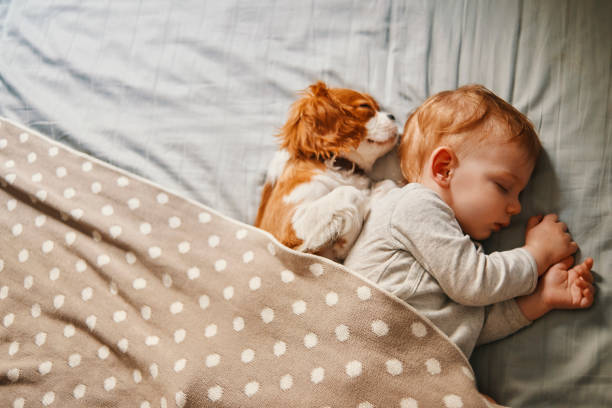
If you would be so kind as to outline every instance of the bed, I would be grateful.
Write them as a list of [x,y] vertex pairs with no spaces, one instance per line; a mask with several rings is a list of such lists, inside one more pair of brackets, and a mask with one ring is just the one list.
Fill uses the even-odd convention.
[[[571,1],[268,1],[32,1],[0,0],[0,165],[2,173],[0,204],[0,394],[1,406],[332,406],[487,406],[475,388],[507,407],[600,407],[612,405],[612,333],[610,329],[612,254],[612,111],[612,3],[603,0]],[[513,336],[477,349],[468,363],[438,331],[409,308],[337,264],[287,250],[253,226],[267,167],[277,147],[274,138],[298,92],[317,80],[370,93],[403,124],[409,113],[432,93],[470,83],[481,83],[524,112],[533,122],[546,150],[522,199],[523,211],[508,228],[484,243],[488,251],[520,245],[527,217],[539,212],[558,212],[581,247],[577,258],[594,257],[597,293],[594,305],[585,311],[554,311]],[[374,171],[375,178],[398,177],[396,157],[390,153]],[[229,341],[222,334],[240,328],[250,346]],[[72,341],[84,350],[70,352],[58,344]],[[126,331],[103,331],[104,325],[124,327]],[[208,339],[218,346],[217,352],[201,344]],[[224,315],[223,324],[205,314]],[[96,310],[102,297],[110,308]],[[248,275],[259,261],[258,274]]]

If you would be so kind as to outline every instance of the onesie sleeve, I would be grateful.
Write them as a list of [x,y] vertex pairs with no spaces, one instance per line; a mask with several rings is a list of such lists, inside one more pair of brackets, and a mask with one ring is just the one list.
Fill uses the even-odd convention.
[[457,303],[468,306],[486,306],[530,293],[534,290],[537,283],[537,266],[532,256],[523,248],[489,254],[485,254],[481,247],[476,245],[468,235],[464,234],[450,207],[433,191],[421,186],[418,188],[404,189],[402,197],[398,200],[391,216],[390,234],[397,244],[399,250],[406,250],[434,277],[447,296]]
[[512,334],[526,326],[530,325],[532,322],[523,315],[514,299],[492,305],[485,308],[485,319],[484,324],[478,339],[476,345],[481,345],[501,339]]

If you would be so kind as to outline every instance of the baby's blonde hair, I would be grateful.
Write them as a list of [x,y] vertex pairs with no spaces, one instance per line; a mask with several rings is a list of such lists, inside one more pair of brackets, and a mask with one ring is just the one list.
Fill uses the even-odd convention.
[[502,139],[496,137],[494,142],[515,142],[525,149],[526,158],[534,164],[542,149],[541,144],[531,122],[518,110],[482,85],[467,85],[454,90],[441,92],[430,97],[410,115],[405,125],[399,149],[402,174],[408,182],[418,181],[425,164],[432,152],[439,146],[449,146],[459,155],[472,149],[479,143],[502,134]]

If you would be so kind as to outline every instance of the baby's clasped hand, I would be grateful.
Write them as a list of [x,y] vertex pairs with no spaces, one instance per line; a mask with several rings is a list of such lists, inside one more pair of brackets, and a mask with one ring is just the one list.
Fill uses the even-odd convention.
[[525,243],[524,248],[528,250],[534,258],[538,267],[538,275],[540,276],[552,265],[557,263],[578,251],[578,246],[572,239],[570,235],[567,231],[567,225],[559,220],[557,214],[549,214],[545,216],[532,216],[527,223]]

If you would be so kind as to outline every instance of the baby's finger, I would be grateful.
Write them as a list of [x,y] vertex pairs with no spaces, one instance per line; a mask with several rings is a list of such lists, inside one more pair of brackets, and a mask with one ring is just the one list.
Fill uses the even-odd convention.
[[553,222],[557,222],[558,221],[558,217],[557,214],[551,213],[552,214],[548,214],[542,219],[547,220],[549,220]]
[[526,227],[528,230],[534,227],[541,222],[541,221],[543,217],[542,215],[538,215],[530,217],[527,223],[527,227]]

